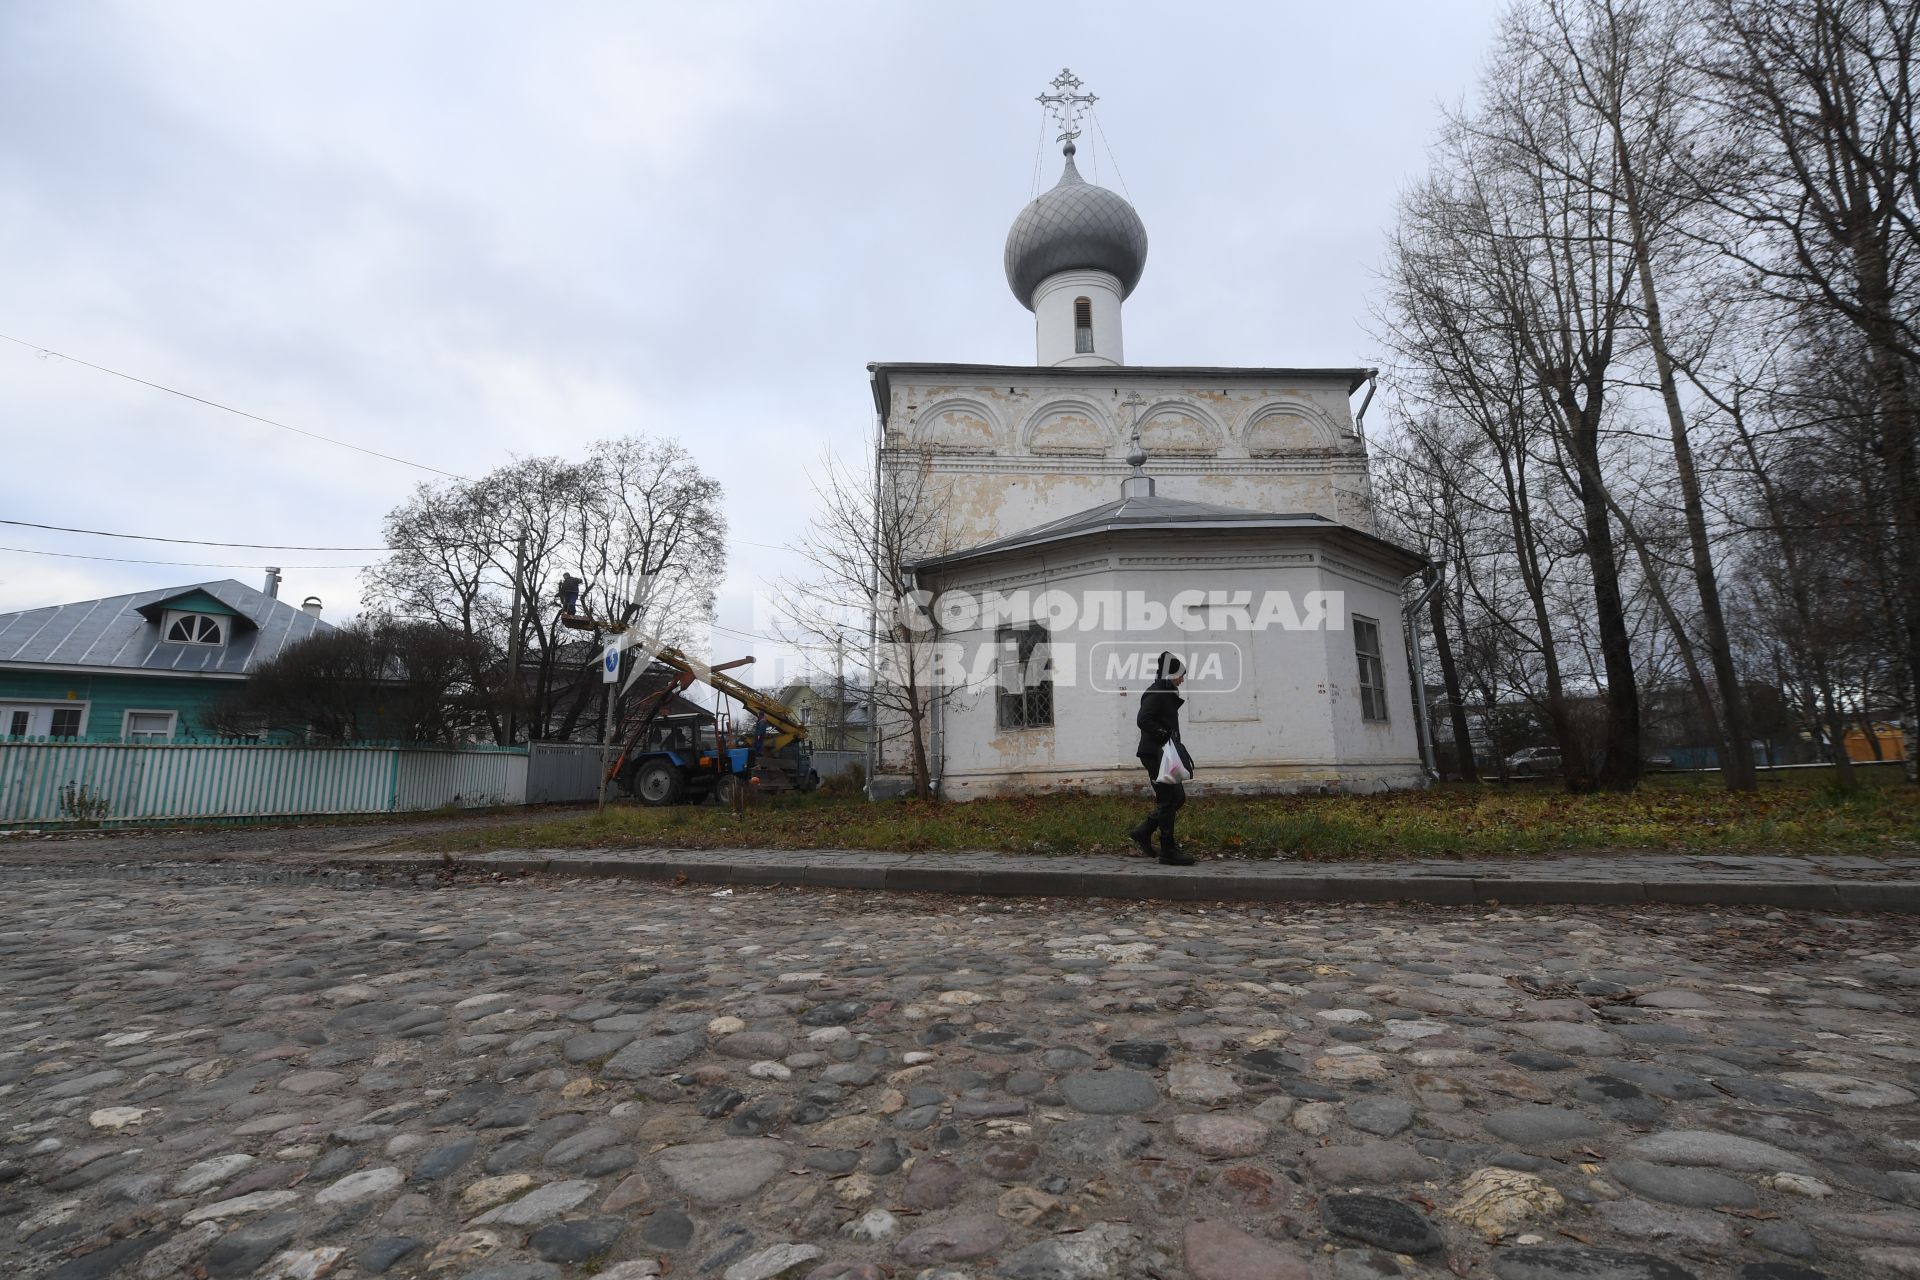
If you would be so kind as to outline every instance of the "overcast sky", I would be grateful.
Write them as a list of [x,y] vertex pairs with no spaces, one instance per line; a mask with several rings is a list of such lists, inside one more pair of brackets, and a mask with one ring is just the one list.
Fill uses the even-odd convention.
[[[1365,310],[1397,191],[1420,170],[1439,107],[1469,89],[1499,6],[1490,0],[1372,5],[916,4],[368,3],[0,2],[0,332],[324,434],[470,476],[520,454],[580,455],[591,440],[635,431],[680,437],[724,486],[734,539],[719,621],[749,631],[755,590],[792,566],[779,550],[808,518],[806,472],[830,450],[863,453],[872,429],[868,360],[1032,363],[1032,319],[1007,290],[1000,261],[1006,229],[1033,190],[1042,90],[1065,64],[1096,94],[1103,135],[1082,141],[1082,172],[1130,195],[1152,240],[1144,280],[1127,305],[1127,353],[1136,363],[1315,366],[1370,362]],[[0,342],[0,516],[89,528],[229,541],[376,546],[382,516],[428,473],[346,451]],[[284,596],[321,595],[333,620],[359,609],[357,576],[358,553],[234,552],[0,528],[0,545],[153,559],[286,564]],[[260,571],[118,564],[0,552],[0,611],[230,576],[258,586]],[[1048,140],[1039,181],[1055,181],[1060,156]]]

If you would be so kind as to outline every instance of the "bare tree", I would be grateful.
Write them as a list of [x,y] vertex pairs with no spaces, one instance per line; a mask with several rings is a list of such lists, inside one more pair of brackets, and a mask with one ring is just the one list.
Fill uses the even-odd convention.
[[[1436,573],[1441,579],[1428,598],[1428,621],[1449,714],[1455,756],[1454,768],[1463,780],[1472,781],[1479,777],[1460,665],[1455,659],[1452,635],[1460,597],[1447,573],[1447,556],[1465,544],[1465,531],[1458,511],[1464,496],[1458,491],[1455,473],[1446,465],[1426,465],[1390,447],[1375,458],[1379,489],[1388,495],[1379,512],[1390,533],[1404,543],[1421,546],[1436,566],[1425,575],[1424,585],[1433,587]],[[1437,448],[1436,433],[1410,432],[1415,447]],[[1416,692],[1424,698],[1427,681],[1424,671],[1415,670]],[[1416,665],[1425,657],[1415,653]]]
[[[1536,21],[1516,23],[1535,60],[1573,108],[1600,124],[1612,144],[1612,164],[1569,171],[1570,180],[1594,183],[1594,195],[1614,206],[1622,217],[1639,295],[1638,319],[1667,422],[1690,553],[1693,584],[1719,698],[1718,715],[1699,678],[1686,631],[1651,564],[1646,572],[1695,683],[1701,711],[1723,741],[1723,776],[1729,789],[1750,790],[1756,785],[1748,728],[1718,585],[1704,499],[1664,314],[1659,274],[1695,245],[1686,222],[1691,206],[1681,164],[1696,163],[1701,136],[1712,127],[1695,105],[1700,95],[1692,57],[1697,27],[1671,5],[1654,0],[1546,0]],[[1648,555],[1646,542],[1630,535],[1644,563]],[[1610,502],[1618,519],[1626,522],[1617,502]]]
[[[1612,210],[1594,192],[1593,173],[1611,169],[1611,141],[1577,114],[1525,44],[1510,32],[1488,78],[1487,103],[1476,113],[1456,113],[1435,149],[1433,173],[1407,197],[1389,269],[1388,340],[1403,364],[1414,365],[1422,400],[1473,427],[1483,443],[1434,455],[1434,462],[1480,471],[1459,486],[1504,518],[1510,550],[1491,553],[1524,585],[1531,621],[1499,606],[1486,613],[1538,656],[1543,687],[1536,696],[1568,765],[1568,785],[1630,788],[1639,773],[1639,706],[1631,629],[1608,497],[1604,433],[1633,272]],[[1563,668],[1562,636],[1581,647],[1586,677],[1603,691],[1608,712],[1598,749],[1590,751],[1585,716],[1576,724]],[[1588,607],[1568,613],[1567,583],[1552,579],[1569,533],[1584,568]],[[1464,583],[1493,605],[1503,575],[1459,550]],[[1539,462],[1560,476],[1573,501],[1570,526],[1530,472]]]
[[877,712],[871,728],[876,752],[884,752],[890,729],[905,732],[908,770],[915,796],[933,797],[928,735],[934,675],[933,630],[913,572],[914,563],[953,547],[947,504],[924,455],[917,466],[854,466],[831,454],[813,476],[816,501],[811,524],[795,545],[809,572],[777,585],[775,600],[788,640],[817,652],[843,652],[855,667],[854,683],[869,691]]
[[[1396,446],[1421,495],[1409,517],[1430,544],[1445,544],[1455,586],[1445,602],[1462,687],[1507,687],[1542,711],[1569,762],[1596,727],[1605,743],[1592,763],[1599,786],[1630,787],[1638,773],[1642,682],[1667,720],[1718,742],[1729,787],[1753,786],[1747,699],[1755,670],[1817,689],[1820,739],[1867,704],[1900,706],[1911,723],[1920,652],[1920,484],[1915,472],[1920,236],[1913,63],[1920,8],[1888,0],[1709,0],[1710,22],[1676,0],[1524,0],[1504,17],[1475,106],[1452,112],[1432,152],[1432,172],[1405,197],[1387,274],[1385,331],[1405,405]],[[1845,356],[1826,369],[1857,369],[1858,395],[1846,395],[1804,361],[1775,358],[1783,333]],[[1765,645],[1729,626],[1722,568],[1737,564],[1743,624],[1774,629]],[[1812,615],[1847,616],[1860,648]],[[1676,710],[1682,678],[1697,711]],[[1589,714],[1589,691],[1605,701],[1604,719]],[[1757,606],[1773,582],[1781,609]],[[1836,596],[1827,568],[1854,586]]]
[[[678,441],[631,437],[596,444],[582,463],[548,458],[521,459],[475,480],[421,486],[385,522],[390,556],[363,574],[370,603],[397,618],[435,622],[468,639],[475,667],[468,676],[487,695],[488,727],[496,742],[506,742],[510,706],[529,738],[567,739],[598,724],[594,709],[604,690],[596,671],[608,624],[630,623],[641,583],[650,593],[650,623],[667,642],[685,646],[712,612],[713,586],[724,568],[726,527],[718,483],[703,473]],[[563,577],[570,575],[583,583],[573,613],[602,624],[585,631],[564,626],[556,600]],[[516,567],[522,608],[516,621],[512,612]],[[500,660],[509,651],[522,655],[516,664]]]
[[[1918,782],[1913,688],[1920,679],[1920,400],[1914,388],[1920,361],[1920,126],[1915,123],[1920,80],[1920,7],[1907,0],[1707,0],[1705,26],[1717,36],[1700,61],[1712,87],[1723,143],[1696,181],[1700,197],[1735,216],[1740,226],[1717,247],[1748,270],[1761,290],[1814,325],[1839,324],[1857,335],[1864,384],[1873,392],[1860,423],[1881,471],[1876,481],[1890,496],[1893,542],[1891,585],[1900,620],[1909,744],[1908,777]],[[1732,180],[1718,180],[1721,168],[1734,167]]]
[[465,652],[468,639],[434,623],[407,623],[384,618],[367,618],[325,632],[287,649],[254,670],[242,690],[215,706],[210,725],[223,736],[244,737],[275,733],[333,743],[379,740],[448,744],[464,741],[473,727],[484,720],[483,701],[470,682],[470,671],[486,665]]

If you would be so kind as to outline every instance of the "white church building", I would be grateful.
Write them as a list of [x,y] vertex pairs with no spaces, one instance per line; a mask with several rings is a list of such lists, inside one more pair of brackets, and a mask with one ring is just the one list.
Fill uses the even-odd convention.
[[[1020,211],[1006,239],[1005,273],[1014,297],[1034,315],[1036,354],[1033,366],[877,362],[869,367],[880,428],[880,476],[938,507],[941,537],[911,564],[915,586],[937,598],[925,735],[932,779],[946,798],[1068,790],[1145,793],[1133,717],[1161,649],[1188,660],[1182,735],[1196,762],[1196,792],[1374,791],[1426,783],[1402,611],[1404,586],[1426,561],[1376,534],[1366,448],[1351,401],[1372,383],[1370,369],[1173,367],[1125,362],[1124,307],[1144,273],[1148,236],[1137,212],[1117,193],[1085,182],[1074,164],[1078,83],[1064,74],[1047,101],[1062,116],[1065,163],[1059,182]],[[875,759],[875,794],[899,791],[909,771],[907,726],[889,725]]]

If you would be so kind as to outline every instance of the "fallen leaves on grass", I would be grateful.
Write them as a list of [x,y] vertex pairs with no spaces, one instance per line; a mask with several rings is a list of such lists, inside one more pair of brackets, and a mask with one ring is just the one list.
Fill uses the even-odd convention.
[[[1841,794],[1810,779],[1767,780],[1759,797],[1733,795],[1700,778],[1652,778],[1635,793],[1574,795],[1543,785],[1450,784],[1386,795],[1209,796],[1201,785],[1180,818],[1182,843],[1206,855],[1252,858],[1295,857],[1310,860],[1535,856],[1560,852],[1769,853],[1832,852],[1898,854],[1920,850],[1920,788],[1886,785]],[[620,803],[600,813],[554,816],[419,837],[413,847],[435,850],[616,847],[660,845],[691,849],[739,847],[916,851],[989,850],[1035,855],[1127,852],[1127,832],[1147,810],[1148,797],[1056,793],[954,803],[911,800],[870,803],[856,797],[768,797],[739,817],[714,805],[654,808]]]

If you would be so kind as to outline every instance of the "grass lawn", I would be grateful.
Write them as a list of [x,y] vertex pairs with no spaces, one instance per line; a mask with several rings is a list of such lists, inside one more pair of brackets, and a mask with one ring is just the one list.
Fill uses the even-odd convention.
[[[1716,775],[1660,775],[1631,795],[1571,796],[1545,783],[1498,785],[1444,784],[1422,792],[1378,796],[1210,797],[1199,787],[1179,820],[1182,841],[1197,853],[1255,858],[1279,856],[1326,860],[1458,855],[1479,857],[1575,851],[1920,854],[1920,789],[1901,785],[1897,768],[1864,770],[1860,789],[1841,794],[1823,770],[1768,776],[1757,796],[1727,794]],[[987,849],[1040,855],[1127,851],[1126,831],[1149,807],[1144,798],[1064,794],[966,803],[881,802],[821,796],[764,798],[740,818],[714,805],[649,808],[623,801],[603,814],[552,816],[415,839],[412,847],[444,851],[641,846],[681,848],[759,847],[923,851]]]

